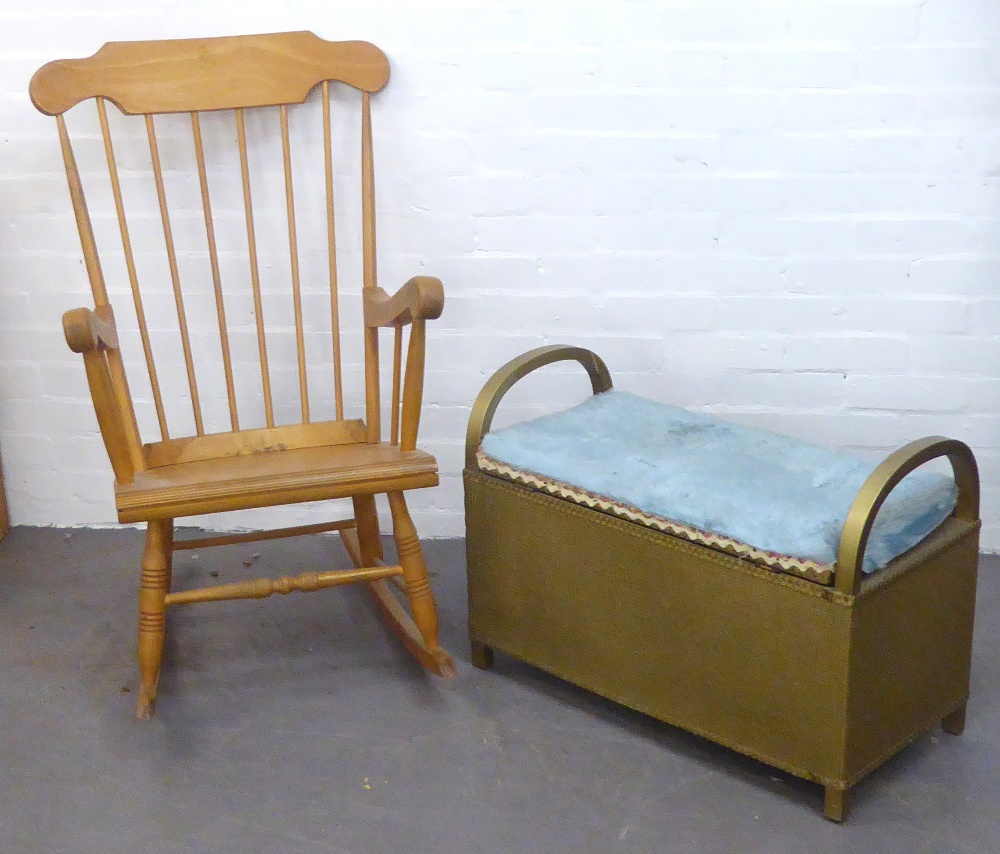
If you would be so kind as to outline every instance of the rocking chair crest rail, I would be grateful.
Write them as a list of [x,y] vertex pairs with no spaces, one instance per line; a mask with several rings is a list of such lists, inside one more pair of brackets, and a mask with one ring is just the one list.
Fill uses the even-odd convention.
[[[424,559],[402,492],[438,484],[436,460],[416,447],[423,390],[425,323],[440,316],[445,298],[440,280],[417,275],[392,295],[377,284],[372,96],[387,85],[390,67],[383,51],[364,41],[326,42],[309,31],[215,38],[109,43],[88,58],[55,60],[38,69],[30,85],[31,100],[41,112],[54,116],[94,305],[64,314],[66,342],[83,360],[101,433],[113,468],[119,520],[148,523],[140,593],[139,654],[142,679],[137,709],[140,718],[153,714],[168,604],[261,596],[360,581],[368,583],[379,608],[424,667],[445,676],[455,668],[437,640],[437,619]],[[337,530],[356,568],[179,592],[170,590],[172,553],[174,518],[281,504],[352,498],[352,520],[204,540],[205,545]],[[384,565],[374,496],[387,494],[400,558],[396,568]],[[401,576],[410,608],[387,600],[386,577]],[[391,377],[388,442],[382,439],[382,372]],[[393,330],[392,364],[379,364],[381,328]]]

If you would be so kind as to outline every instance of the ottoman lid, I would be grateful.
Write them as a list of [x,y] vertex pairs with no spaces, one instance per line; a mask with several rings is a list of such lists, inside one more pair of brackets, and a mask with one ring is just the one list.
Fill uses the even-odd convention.
[[[829,583],[843,525],[860,487],[880,461],[654,401],[614,389],[591,397],[576,407],[487,434],[483,439],[479,467],[555,493],[546,483],[564,486],[563,497],[574,498],[573,492],[614,505],[600,508],[648,524],[650,519],[666,523],[653,526],[697,540],[705,538],[670,529],[671,523],[721,541],[709,543],[780,569]],[[956,505],[957,489],[951,477],[931,471],[916,471],[907,476],[890,494],[878,514],[867,545],[863,570],[870,573],[917,544],[947,518]]]

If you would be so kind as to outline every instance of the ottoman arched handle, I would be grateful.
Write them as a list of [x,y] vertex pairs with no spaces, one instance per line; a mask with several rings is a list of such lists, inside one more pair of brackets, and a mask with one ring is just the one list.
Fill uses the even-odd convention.
[[473,406],[467,431],[465,461],[467,467],[474,468],[476,453],[485,435],[489,432],[496,409],[504,396],[516,382],[537,369],[559,361],[577,361],[585,368],[590,378],[594,395],[612,389],[612,381],[606,365],[601,358],[591,351],[581,347],[565,345],[550,345],[531,350],[511,360],[496,371],[485,384]]
[[840,537],[836,563],[835,587],[840,592],[856,596],[862,579],[862,565],[868,539],[878,511],[890,493],[901,480],[921,465],[935,458],[946,456],[950,461],[959,493],[953,516],[973,524],[979,517],[979,480],[977,464],[970,448],[961,441],[937,436],[933,436],[911,442],[889,455],[868,477],[860,489],[850,509]]

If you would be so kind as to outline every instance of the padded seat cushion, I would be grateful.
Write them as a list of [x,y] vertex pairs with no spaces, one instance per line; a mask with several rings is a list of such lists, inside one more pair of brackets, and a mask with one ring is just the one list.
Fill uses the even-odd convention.
[[[592,397],[572,409],[535,419],[486,435],[478,459],[483,470],[739,555],[776,569],[830,584],[841,531],[857,492],[879,462],[779,434],[612,390]],[[919,543],[953,511],[958,493],[951,476],[918,470],[905,478],[891,493],[878,514],[866,549],[864,572],[872,572]]]

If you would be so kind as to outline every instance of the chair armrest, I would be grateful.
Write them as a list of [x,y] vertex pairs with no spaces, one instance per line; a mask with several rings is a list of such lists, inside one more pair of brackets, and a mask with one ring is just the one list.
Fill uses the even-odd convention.
[[505,364],[492,375],[479,394],[473,406],[466,436],[466,467],[475,467],[475,456],[484,436],[489,432],[496,409],[504,396],[519,380],[541,367],[560,361],[577,361],[585,368],[590,378],[594,395],[609,390],[613,387],[610,374],[603,360],[593,352],[584,348],[565,345],[549,345],[526,352]]
[[979,519],[979,478],[977,465],[970,447],[958,440],[932,436],[909,443],[887,457],[866,479],[852,505],[842,531],[837,554],[835,584],[837,591],[856,596],[863,576],[861,568],[868,539],[878,511],[890,493],[903,478],[920,466],[933,459],[944,456],[949,459],[959,491],[958,501],[953,515],[959,519],[973,523]]
[[63,316],[63,326],[67,343],[72,351],[82,354],[93,405],[104,443],[118,483],[127,484],[133,482],[135,471],[143,469],[141,446],[127,387],[113,312],[109,304],[94,309],[80,308],[68,311]]
[[[366,288],[363,292],[363,302],[366,337],[371,343],[366,345],[366,352],[377,352],[377,330],[381,327],[395,327],[397,331],[397,349],[394,362],[394,382],[399,381],[400,359],[401,326],[411,324],[403,388],[400,443],[402,451],[411,451],[415,449],[423,393],[425,346],[425,321],[438,318],[442,313],[444,302],[443,286],[438,278],[427,276],[415,276],[408,281],[391,297],[381,288]],[[368,414],[369,426],[378,419],[377,393],[377,364],[366,358],[366,375],[369,391]],[[394,398],[393,427],[395,432],[398,400]],[[378,433],[369,427],[369,440]],[[372,387],[376,392],[372,397]]]
[[391,296],[382,288],[367,288],[363,292],[365,325],[369,327],[382,327],[411,323],[416,320],[430,320],[438,318],[442,313],[444,301],[444,293],[441,281],[435,277],[425,276],[418,276],[412,278],[401,287],[397,293]]
[[72,351],[78,353],[84,353],[98,349],[119,349],[118,337],[113,312],[109,304],[92,310],[85,308],[78,308],[65,312],[63,316],[63,325],[66,341]]

